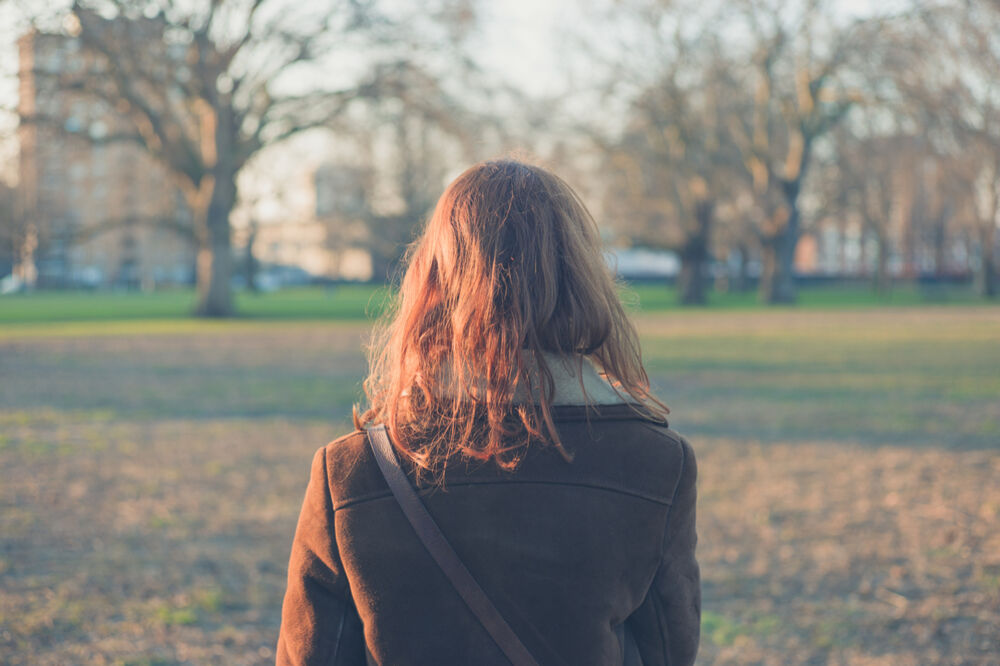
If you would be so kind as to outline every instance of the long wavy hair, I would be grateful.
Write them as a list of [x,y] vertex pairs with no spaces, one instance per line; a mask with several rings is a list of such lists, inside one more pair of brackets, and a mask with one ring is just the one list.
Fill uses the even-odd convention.
[[622,398],[638,412],[661,418],[670,410],[651,394],[648,377],[642,365],[638,337],[621,304],[614,279],[603,258],[597,224],[567,182],[540,166],[504,159],[476,164],[457,177],[445,190],[419,238],[408,248],[401,288],[376,328],[368,350],[370,369],[364,387],[369,406],[363,413],[355,405],[354,422],[358,430],[375,421],[387,424],[397,450],[420,470],[443,481],[446,466],[457,457],[492,462],[507,470],[515,469],[532,443],[555,446],[568,461],[572,459],[553,422],[553,401],[556,385],[545,355],[572,357],[581,366],[588,357]]

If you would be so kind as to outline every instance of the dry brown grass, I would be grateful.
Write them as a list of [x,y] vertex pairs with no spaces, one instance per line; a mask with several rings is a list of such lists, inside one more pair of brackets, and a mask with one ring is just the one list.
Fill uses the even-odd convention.
[[[1000,652],[1000,379],[1000,320],[996,309],[953,308],[942,311],[741,313],[645,316],[640,319],[650,367],[674,413],[673,425],[691,438],[700,462],[699,551],[705,585],[701,663],[990,664]],[[282,323],[226,326],[185,333],[8,337],[0,350],[0,664],[253,664],[273,662],[288,550],[313,450],[343,432],[364,366],[359,346],[362,324]]]

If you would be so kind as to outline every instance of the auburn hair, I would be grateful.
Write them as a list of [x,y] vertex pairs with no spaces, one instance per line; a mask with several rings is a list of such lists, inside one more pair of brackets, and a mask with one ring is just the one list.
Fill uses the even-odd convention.
[[565,181],[544,168],[508,158],[476,164],[457,177],[445,190],[421,235],[409,248],[404,261],[406,268],[399,290],[375,330],[368,350],[370,368],[364,387],[369,406],[362,414],[355,405],[354,422],[358,429],[378,421],[389,427],[395,447],[420,470],[442,481],[447,464],[457,458],[492,461],[508,471],[517,467],[531,443],[555,446],[568,461],[572,459],[553,422],[554,379],[544,353],[574,357],[581,371],[585,356],[594,362],[605,379],[637,412],[662,418],[670,410],[651,394],[648,377],[642,365],[638,336],[621,303],[614,277],[604,261],[598,227],[579,197]]

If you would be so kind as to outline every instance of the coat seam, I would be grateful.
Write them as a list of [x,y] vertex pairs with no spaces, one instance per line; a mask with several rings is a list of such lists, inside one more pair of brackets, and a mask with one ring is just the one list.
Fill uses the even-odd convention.
[[654,598],[654,606],[656,613],[658,623],[660,626],[661,648],[665,665],[669,666],[671,659],[667,647],[667,640],[664,629],[664,624],[662,618],[661,603],[658,599]]
[[[553,415],[553,421],[557,423],[564,422],[621,421],[635,421],[656,432],[653,426],[657,427],[670,428],[669,421],[665,418],[659,418],[649,415],[644,415],[635,411],[630,406],[635,403],[621,402],[623,403],[597,403],[585,405],[567,404],[556,404],[552,406],[555,411]],[[363,430],[355,430],[328,442],[327,446],[340,444],[352,437],[365,434]],[[627,407],[629,411],[619,411]]]
[[[677,443],[680,445],[681,459],[680,469],[668,509],[661,536],[661,548],[659,561],[650,582],[650,588],[654,583],[659,574],[667,549],[666,539],[675,502],[684,474],[687,461],[686,451],[682,441]],[[654,596],[654,607],[656,611],[665,663],[669,665],[670,657],[667,648],[665,631],[661,615],[661,604],[659,598]]]
[[343,609],[340,616],[340,620],[338,624],[336,637],[334,645],[334,650],[332,659],[330,663],[336,664],[342,637],[343,635],[343,629],[345,621],[346,609]]
[[[667,549],[666,538],[668,528],[672,512],[684,473],[687,461],[683,443],[672,436],[669,436],[679,445],[681,456],[681,464],[670,500],[666,504],[668,508],[661,532],[659,557],[646,586],[643,598],[645,599],[648,594],[651,587],[657,576]],[[648,429],[656,432],[652,427]]]
[[336,540],[336,531],[335,520],[336,506],[333,497],[333,487],[331,484],[328,462],[328,457],[329,451],[327,446],[322,447],[323,469],[323,473],[326,483],[326,491],[324,499],[324,509],[329,511],[330,521],[330,527],[333,532],[330,536],[334,545],[334,550],[333,555],[336,560],[336,565],[343,571],[343,564],[340,554],[340,547]]
[[660,561],[662,561],[667,549],[667,545],[665,540],[677,494],[679,490],[681,482],[683,478],[687,462],[686,457],[686,453],[683,444],[680,445],[681,459],[680,468],[672,495],[669,503],[669,507],[663,529],[661,540],[661,546]]
[[[673,431],[671,431],[668,425],[663,425],[654,422],[642,421],[640,424],[643,428],[660,436],[665,436],[681,448],[682,456],[682,462],[683,460],[683,445],[681,441],[682,438]],[[663,432],[657,428],[666,428],[669,432]],[[657,427],[654,428],[653,422]]]
[[[329,471],[327,463],[327,449],[324,445],[322,448],[322,454],[323,475],[325,480],[326,490],[324,501],[324,510],[328,510],[332,519],[335,511],[330,483]],[[341,612],[334,643],[332,657],[329,661],[330,664],[335,664],[339,653],[346,613],[346,610],[341,603]],[[338,545],[336,555],[339,565],[339,547]]]
[[[606,485],[575,482],[519,480],[484,480],[480,481],[472,480],[448,484],[449,488],[485,485],[547,485],[565,487],[576,487],[615,493],[648,501],[669,507],[673,500],[660,496]],[[391,491],[386,490],[347,499],[334,504],[333,511],[351,507],[359,504],[384,498],[391,497]],[[430,491],[417,491],[421,497],[426,497],[437,488]]]

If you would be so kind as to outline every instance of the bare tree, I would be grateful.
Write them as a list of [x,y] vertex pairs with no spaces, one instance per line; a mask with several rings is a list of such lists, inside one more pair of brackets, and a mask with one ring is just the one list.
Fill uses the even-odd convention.
[[368,225],[372,232],[371,246],[377,265],[375,270],[378,277],[393,275],[399,266],[406,246],[413,238],[419,224],[426,219],[442,191],[446,175],[475,158],[475,139],[480,132],[496,122],[495,118],[465,111],[455,97],[437,78],[411,70],[409,63],[401,62],[394,65],[400,70],[395,79],[400,82],[390,103],[377,103],[375,118],[380,126],[389,130],[391,139],[391,159],[381,161],[376,167],[386,178],[395,201],[390,210],[377,211],[369,207],[366,212]]
[[834,133],[836,157],[835,201],[840,205],[834,207],[835,213],[845,218],[852,216],[859,218],[863,248],[867,247],[866,238],[874,238],[876,254],[873,279],[875,288],[879,293],[887,293],[890,287],[889,260],[894,248],[892,234],[892,222],[899,219],[906,194],[906,169],[900,165],[912,163],[918,156],[911,136],[897,132],[881,134],[874,131],[870,117],[862,119],[863,128],[844,126]]
[[[710,61],[694,77],[683,71],[697,55],[685,51],[683,59],[678,59],[657,84],[646,90],[632,102],[627,127],[611,155],[622,189],[621,208],[630,221],[628,233],[646,244],[672,249],[680,256],[679,299],[682,304],[703,304],[707,302],[707,279],[717,210],[735,191],[740,178],[734,172],[742,167],[727,133],[733,84],[727,63],[718,59]],[[706,37],[701,56],[716,51],[717,44]]]
[[[682,219],[680,239],[671,243],[691,265],[706,258],[711,226],[723,219],[737,227],[748,225],[762,254],[761,300],[771,303],[794,302],[793,261],[803,222],[800,200],[818,141],[845,119],[851,107],[879,98],[882,73],[867,60],[884,58],[894,44],[880,45],[881,31],[897,17],[880,16],[851,18],[823,0],[742,0],[735,4],[636,1],[615,6],[633,15],[632,43],[621,46],[627,64],[609,69],[616,81],[626,81],[639,90],[629,114],[630,145],[625,149],[641,165],[627,181],[633,184],[634,197],[646,210],[636,216],[668,230]],[[746,233],[734,228],[723,234],[746,255]],[[693,284],[687,276],[702,274],[695,269],[681,272],[684,285]],[[747,210],[744,189],[753,192],[754,210]],[[699,301],[699,290],[682,287],[688,298]],[[659,177],[650,173],[656,164],[670,166]]]
[[71,11],[80,43],[96,64],[76,74],[62,73],[59,86],[101,100],[125,118],[120,138],[136,141],[165,166],[172,181],[182,190],[193,218],[193,231],[198,243],[198,315],[225,316],[233,312],[230,285],[232,271],[230,215],[237,201],[237,175],[260,150],[307,130],[326,126],[355,100],[380,96],[393,86],[378,69],[361,78],[349,70],[366,58],[382,59],[414,44],[400,36],[399,26],[372,3],[286,3],[264,0],[209,0],[200,3],[150,2],[143,0],[108,0],[101,3],[73,0]]
[[629,2],[619,10],[633,40],[632,49],[622,49],[621,59],[609,67],[608,93],[626,98],[624,127],[612,129],[610,140],[599,130],[590,130],[607,156],[608,194],[623,221],[618,229],[635,243],[672,250],[680,256],[679,299],[682,304],[704,304],[707,300],[708,274],[719,209],[736,191],[745,178],[733,172],[743,168],[728,128],[741,85],[734,77],[733,65],[726,60],[715,22],[698,16],[688,20],[680,6],[655,2]]
[[[418,226],[426,220],[445,186],[445,179],[470,162],[495,153],[497,135],[502,133],[503,119],[493,113],[469,109],[443,75],[436,75],[405,60],[381,64],[379,75],[385,86],[384,95],[360,102],[356,117],[344,118],[344,128],[350,128],[349,155],[337,157],[338,162],[327,166],[350,173],[344,205],[320,214],[326,226],[330,249],[341,250],[347,247],[363,247],[371,254],[373,277],[377,280],[390,279],[396,275],[407,246],[414,239]],[[464,61],[450,73],[461,80],[460,91],[465,97],[486,96],[490,91],[475,75],[476,65]]]
[[921,175],[926,192],[917,194],[922,207],[914,210],[914,222],[924,225],[932,238],[937,272],[943,268],[948,224],[953,220],[966,224],[974,243],[977,291],[989,299],[997,295],[997,228],[1000,223],[1000,77],[1000,4],[983,0],[950,2],[921,6],[909,26],[909,41],[921,45],[921,56],[909,59],[907,66],[894,73],[893,80],[901,98],[914,116],[928,144],[928,155]]
[[961,156],[972,227],[978,244],[977,291],[986,298],[995,298],[998,292],[997,229],[1000,224],[1000,73],[1000,4],[980,1],[961,3],[929,12],[927,23],[945,46],[947,60],[952,66],[947,68],[941,98],[944,114],[954,133],[954,147]]
[[9,273],[16,273],[23,264],[28,243],[30,230],[26,223],[26,219],[19,209],[15,189],[0,180],[0,278]]
[[734,120],[735,133],[762,213],[757,231],[763,254],[760,296],[767,303],[794,302],[793,260],[802,225],[800,198],[817,140],[841,122],[852,107],[863,99],[856,63],[874,49],[882,21],[878,19],[857,19],[846,23],[833,14],[830,4],[812,0],[804,2],[749,0],[741,5],[752,39],[749,61],[752,78],[752,112]]
[[912,277],[928,270],[927,257],[932,257],[934,277],[941,279],[949,272],[948,247],[960,235],[962,223],[971,216],[967,190],[967,166],[961,158],[936,151],[935,144],[924,137],[912,137],[913,146],[896,164],[901,177],[901,213],[904,226],[900,250],[903,260],[904,273]]

